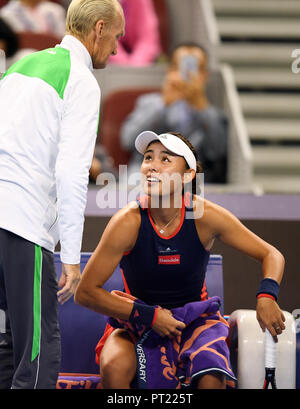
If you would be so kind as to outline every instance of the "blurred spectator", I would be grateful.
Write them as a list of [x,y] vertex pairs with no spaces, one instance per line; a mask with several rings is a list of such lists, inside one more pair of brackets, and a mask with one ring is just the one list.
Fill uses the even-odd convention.
[[116,56],[112,56],[109,61],[113,64],[137,66],[144,66],[153,63],[159,55],[161,51],[159,27],[158,20],[153,4],[152,0],[119,0],[123,8],[125,16],[126,28],[125,36],[120,39],[118,46],[118,53]]
[[11,0],[4,7],[0,9],[0,16],[8,22],[15,32],[29,31],[52,34],[60,38],[62,38],[65,32],[65,24],[66,12],[63,6],[50,1],[38,0]]
[[18,40],[17,36],[8,24],[0,17],[0,49],[5,51],[6,57],[9,58],[13,56],[18,50],[19,47]]
[[27,49],[19,49],[19,42],[17,34],[15,33],[7,22],[0,17],[0,49],[5,51],[6,57],[6,68],[8,68],[15,62],[20,59],[24,56],[36,50],[25,48]]
[[91,166],[89,174],[89,183],[91,184],[95,184],[97,180],[97,177],[102,173],[109,173],[114,175],[117,181],[118,175],[115,168],[113,160],[108,153],[106,149],[103,145],[99,144],[98,143],[95,147],[94,155]]
[[120,135],[121,144],[124,149],[132,153],[128,169],[128,175],[139,171],[141,157],[134,148],[134,142],[137,135],[144,130],[151,130],[159,134],[171,131],[179,132],[186,136],[194,146],[204,169],[206,183],[226,183],[227,163],[227,143],[228,123],[227,118],[223,112],[208,102],[205,88],[207,83],[208,75],[207,68],[208,64],[206,51],[200,46],[193,43],[187,43],[176,47],[172,54],[169,68],[165,78],[161,93],[153,93],[140,96],[133,111],[126,119],[121,128]]

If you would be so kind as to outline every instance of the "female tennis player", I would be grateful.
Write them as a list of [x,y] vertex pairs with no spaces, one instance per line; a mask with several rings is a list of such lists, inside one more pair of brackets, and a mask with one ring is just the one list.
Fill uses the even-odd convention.
[[[274,338],[284,330],[284,316],[276,302],[284,268],[284,258],[278,250],[251,232],[231,213],[218,205],[196,195],[194,186],[191,203],[187,203],[187,196],[182,195],[186,183],[195,182],[196,176],[201,170],[194,148],[182,135],[173,133],[158,135],[150,131],[145,131],[138,136],[135,143],[137,150],[144,155],[141,170],[145,197],[129,204],[115,214],[109,222],[83,273],[75,297],[77,303],[112,318],[129,323],[133,327],[150,328],[163,339],[171,340],[177,352],[177,362],[173,363],[173,373],[180,378],[181,384],[196,388],[225,388],[227,379],[234,379],[230,364],[227,343],[228,325],[218,312],[209,308],[201,316],[202,324],[198,327],[186,318],[180,319],[177,312],[194,305],[199,306],[207,298],[204,279],[210,252],[216,239],[260,261],[262,266],[263,279],[257,292],[257,319],[263,331],[268,328]],[[130,329],[108,327],[96,349],[99,359],[103,388],[130,388],[137,372],[138,361],[135,347],[136,341]],[[119,263],[122,269],[125,291],[133,296],[130,303],[127,299],[105,291],[102,287],[112,274]],[[182,200],[180,206],[174,204],[179,193]],[[167,208],[163,205],[166,198],[170,199]],[[173,181],[168,184],[163,183],[168,177]],[[195,217],[186,217],[191,211]],[[136,302],[134,296],[145,303]]]

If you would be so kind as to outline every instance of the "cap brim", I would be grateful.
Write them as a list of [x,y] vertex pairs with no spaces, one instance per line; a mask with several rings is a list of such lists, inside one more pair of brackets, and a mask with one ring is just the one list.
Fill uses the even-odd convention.
[[143,155],[146,150],[146,149],[150,142],[151,142],[154,140],[159,140],[158,136],[155,132],[151,131],[144,131],[138,135],[135,141],[135,147],[139,153],[140,152]]
[[145,131],[138,135],[135,141],[135,146],[138,152],[144,154],[150,142],[157,140],[160,141],[165,148],[176,155],[181,156],[185,159],[188,164],[190,168],[194,169],[196,172],[197,166],[195,156],[188,146],[186,145],[184,141],[179,138],[175,135],[166,133],[166,134],[157,135],[154,131]]

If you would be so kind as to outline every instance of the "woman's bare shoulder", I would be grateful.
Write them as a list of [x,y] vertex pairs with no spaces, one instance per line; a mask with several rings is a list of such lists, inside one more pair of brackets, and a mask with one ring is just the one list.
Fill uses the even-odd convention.
[[104,231],[100,241],[101,245],[107,244],[111,247],[120,248],[123,250],[130,250],[134,245],[136,241],[140,227],[141,219],[140,215],[139,206],[133,202],[130,202],[123,208],[119,210],[112,216],[107,225]]
[[234,216],[232,213],[223,207],[207,199],[195,195],[193,203],[194,203],[194,210],[195,220],[198,220],[199,222],[213,224],[221,220],[234,218]]
[[193,197],[193,205],[194,213],[196,213],[195,216],[199,216],[195,218],[197,218],[208,217],[217,213],[221,213],[226,210],[217,204],[209,200],[199,196],[195,195]]
[[140,223],[140,213],[139,206],[137,202],[129,202],[126,206],[116,212],[112,217],[110,221],[110,223],[115,225],[116,223],[119,227],[124,226],[125,228],[134,227],[139,227]]

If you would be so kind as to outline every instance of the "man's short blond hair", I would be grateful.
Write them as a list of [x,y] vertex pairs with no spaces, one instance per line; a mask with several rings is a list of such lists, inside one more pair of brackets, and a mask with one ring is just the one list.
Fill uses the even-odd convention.
[[74,35],[84,40],[94,27],[98,20],[102,20],[109,26],[112,24],[118,12],[122,12],[122,9],[118,0],[72,0],[68,9],[66,20],[66,33],[69,34]]

